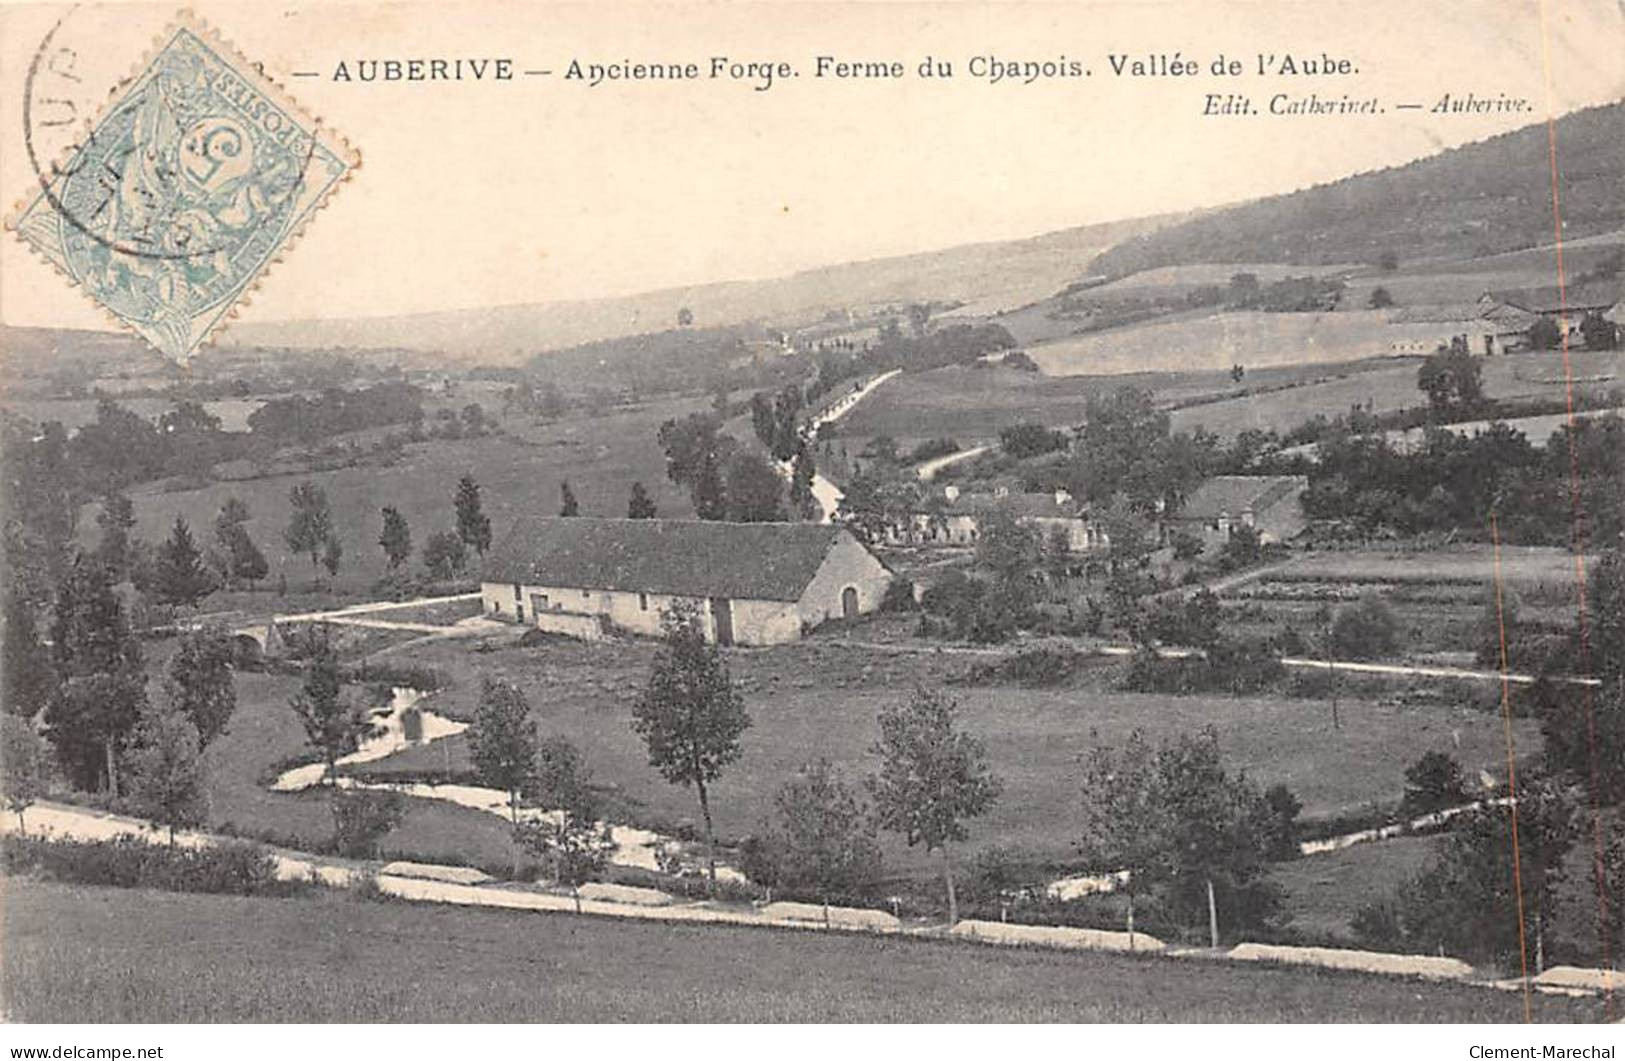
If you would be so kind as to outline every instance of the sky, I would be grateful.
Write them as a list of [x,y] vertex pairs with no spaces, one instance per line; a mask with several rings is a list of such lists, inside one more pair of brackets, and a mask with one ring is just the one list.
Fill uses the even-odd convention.
[[[364,164],[256,290],[241,319],[260,321],[357,316],[590,298],[723,280],[772,277],[811,267],[1246,200],[1395,164],[1625,95],[1625,14],[1614,0],[1484,0],[1426,5],[1388,0],[1068,3],[605,3],[588,6],[467,0],[459,4],[195,3],[195,10],[360,150]],[[30,62],[55,24],[47,66],[71,50],[74,81],[55,80],[81,118],[135,65],[174,8],[131,3],[99,7],[8,4],[0,8],[0,200],[16,202],[37,182],[25,148],[22,100]],[[1528,99],[1524,114],[1437,115],[1426,109],[1352,117],[1203,116],[1207,93],[1245,93],[1259,109],[1276,93],[1433,104],[1444,94]],[[101,327],[100,313],[9,236],[0,248],[0,319],[9,324]],[[511,58],[514,70],[553,70],[502,82],[341,83],[331,77],[341,60]],[[562,78],[571,61],[697,63],[703,76],[693,81],[584,84]],[[969,75],[971,60],[1081,62],[1092,75],[995,84]],[[1113,76],[1109,55],[1175,54],[1200,66],[1197,76]],[[1254,76],[1258,54],[1350,60],[1351,75]],[[815,57],[903,63],[908,77],[887,80],[815,78]],[[790,63],[801,73],[757,92],[758,79],[709,78],[711,59]],[[36,154],[65,146],[63,129],[35,127]],[[951,79],[915,76],[926,56],[954,63]],[[1217,56],[1242,60],[1244,76],[1212,76]]]

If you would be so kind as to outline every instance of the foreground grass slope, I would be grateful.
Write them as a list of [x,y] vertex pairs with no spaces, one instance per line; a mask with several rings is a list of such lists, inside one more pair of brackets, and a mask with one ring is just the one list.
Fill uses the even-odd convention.
[[[265,900],[86,888],[13,880],[5,882],[4,966],[0,978],[4,1019],[24,1022],[722,1021],[1199,1021],[1510,1021],[1522,1019],[1522,999],[1513,993],[1344,974],[1131,957],[997,950],[958,943],[838,936],[744,928],[676,927],[557,916],[362,903],[331,894],[309,899]],[[1601,1003],[1536,997],[1535,1018],[1550,1022],[1596,1020]]]

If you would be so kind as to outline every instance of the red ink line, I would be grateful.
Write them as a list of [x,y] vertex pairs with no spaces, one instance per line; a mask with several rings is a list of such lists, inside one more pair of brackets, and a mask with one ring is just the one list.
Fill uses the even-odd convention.
[[[1555,109],[1552,92],[1552,68],[1547,23],[1547,3],[1540,4],[1540,26],[1547,101],[1547,131],[1561,351],[1564,370],[1567,417],[1566,439],[1569,451],[1572,542],[1576,563],[1579,670],[1582,675],[1591,674],[1585,551],[1586,543],[1584,505],[1581,494],[1574,394],[1574,378],[1570,354],[1560,186]],[[1609,898],[1607,892],[1602,813],[1600,802],[1600,765],[1598,757],[1594,699],[1589,686],[1581,688],[1588,735],[1595,886],[1597,895],[1598,927],[1602,968],[1611,970]],[[1605,980],[1604,1021],[1611,1020],[1614,994],[1611,974]]]
[[1518,790],[1512,722],[1507,642],[1504,615],[1500,541],[1496,516],[1492,509],[1490,516],[1494,562],[1496,615],[1499,631],[1499,658],[1502,683],[1503,722],[1511,800],[1510,813],[1514,889],[1516,900],[1519,948],[1525,1023],[1532,1023],[1532,992],[1528,963],[1524,901],[1521,879],[1521,862],[1518,829]]

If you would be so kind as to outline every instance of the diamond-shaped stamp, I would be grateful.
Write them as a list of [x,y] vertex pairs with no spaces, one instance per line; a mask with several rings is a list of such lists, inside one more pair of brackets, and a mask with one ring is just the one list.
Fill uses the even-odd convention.
[[361,163],[350,144],[299,109],[278,86],[198,20],[184,13],[161,36],[155,49],[63,159],[34,159],[40,184],[6,225],[111,315],[173,360],[186,360],[243,304],[267,269],[284,253],[327,199]]

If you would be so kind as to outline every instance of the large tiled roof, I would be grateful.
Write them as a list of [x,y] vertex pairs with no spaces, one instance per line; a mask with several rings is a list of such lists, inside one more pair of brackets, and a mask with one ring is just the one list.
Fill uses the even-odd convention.
[[1178,517],[1185,519],[1215,519],[1222,513],[1235,517],[1248,510],[1258,513],[1306,484],[1306,479],[1298,476],[1217,476],[1201,484],[1187,497]]
[[1566,310],[1574,311],[1612,307],[1620,301],[1625,285],[1618,281],[1611,280],[1569,285],[1561,290],[1555,286],[1524,290],[1495,292],[1491,296],[1499,301],[1531,312],[1550,313]]
[[798,601],[843,529],[836,526],[805,523],[731,523],[704,521],[605,519],[582,517],[522,518],[485,559],[482,577],[487,581],[570,588],[781,601]]

